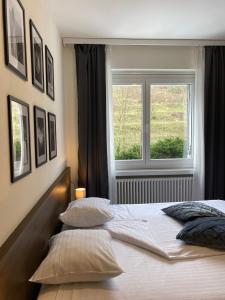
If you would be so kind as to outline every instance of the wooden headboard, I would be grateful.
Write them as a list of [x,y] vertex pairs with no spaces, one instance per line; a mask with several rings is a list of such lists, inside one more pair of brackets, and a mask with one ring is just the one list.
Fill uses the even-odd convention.
[[0,250],[0,300],[31,300],[36,299],[41,285],[30,283],[28,280],[34,272],[42,260],[46,256],[48,249],[48,241],[51,235],[55,234],[60,230],[61,224],[58,218],[59,214],[65,209],[70,199],[70,169],[66,168],[49,189],[41,198],[25,218],[1,247]]

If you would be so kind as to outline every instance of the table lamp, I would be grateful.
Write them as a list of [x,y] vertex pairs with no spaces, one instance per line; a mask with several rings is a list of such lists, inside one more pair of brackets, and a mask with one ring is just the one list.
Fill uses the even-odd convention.
[[84,188],[76,188],[75,191],[75,195],[74,195],[76,200],[81,199],[86,197],[86,189]]

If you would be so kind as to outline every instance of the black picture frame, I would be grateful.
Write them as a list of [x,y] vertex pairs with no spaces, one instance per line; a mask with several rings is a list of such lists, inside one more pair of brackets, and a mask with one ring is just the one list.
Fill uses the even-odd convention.
[[26,35],[25,16],[25,12],[24,8],[19,0],[15,0],[11,1],[7,0],[3,0],[3,8],[4,30],[5,57],[5,62],[8,67],[23,80],[27,80],[27,62],[26,41]]
[[57,155],[57,139],[56,122],[56,115],[52,113],[48,112],[48,132],[49,150],[49,158],[50,160],[54,159]]
[[8,101],[8,112],[9,132],[10,158],[11,182],[13,183],[26,176],[31,173],[32,168],[31,165],[31,159],[30,136],[30,126],[29,105],[26,103],[10,95],[7,97]]
[[34,106],[34,127],[35,135],[34,133],[35,139],[35,158],[36,166],[37,168],[46,163],[47,161],[47,144],[46,125],[46,111],[38,106]]
[[54,102],[55,98],[54,83],[54,60],[51,54],[51,53],[46,45],[45,46],[45,60],[46,78],[46,93]]
[[30,20],[30,35],[31,55],[32,76],[32,84],[42,92],[44,92],[44,69],[43,48],[43,41],[41,36],[37,28],[31,19]]

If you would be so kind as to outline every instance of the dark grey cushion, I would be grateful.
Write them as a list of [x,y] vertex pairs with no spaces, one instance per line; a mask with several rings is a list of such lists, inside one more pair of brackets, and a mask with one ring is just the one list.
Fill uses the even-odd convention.
[[187,223],[184,227],[178,234],[176,238],[185,241],[186,243],[195,245],[202,246],[219,249],[225,249],[225,217],[206,217],[204,218],[199,218],[193,221]]
[[176,219],[180,221],[185,222],[200,217],[217,217],[224,216],[225,218],[225,214],[217,209],[204,204],[200,202],[186,202],[174,205],[164,208],[161,210],[167,214],[167,215]]

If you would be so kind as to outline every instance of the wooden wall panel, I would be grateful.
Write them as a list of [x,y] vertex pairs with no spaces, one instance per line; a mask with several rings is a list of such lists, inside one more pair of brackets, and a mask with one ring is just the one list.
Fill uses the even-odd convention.
[[31,300],[36,298],[40,288],[40,285],[28,282],[28,280],[34,272],[42,260],[46,256],[48,249],[48,243],[50,236],[60,231],[61,223],[58,218],[59,214],[65,209],[70,199],[70,169],[66,168],[63,172],[20,224],[2,246],[0,249],[0,300]]

